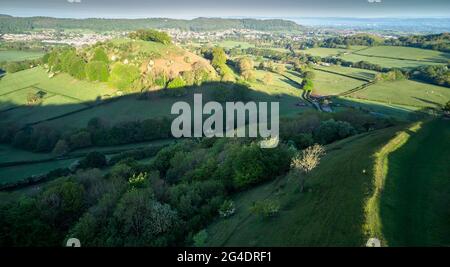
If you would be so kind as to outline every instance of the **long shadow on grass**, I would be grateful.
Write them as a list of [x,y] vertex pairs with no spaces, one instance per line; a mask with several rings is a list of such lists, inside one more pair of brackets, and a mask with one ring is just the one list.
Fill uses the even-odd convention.
[[[280,102],[280,109],[288,110],[295,109],[300,113],[305,109],[293,104],[302,101],[300,97],[300,88],[298,97],[284,94],[277,96],[258,91],[254,91],[243,85],[237,85],[233,83],[209,82],[199,86],[191,86],[178,89],[168,89],[131,94],[92,101],[80,102],[68,101],[64,104],[51,104],[52,98],[44,99],[41,104],[27,105],[27,96],[23,96],[24,99],[15,100],[16,104],[0,98],[0,106],[8,106],[7,110],[0,111],[0,124],[14,124],[21,127],[45,124],[63,129],[68,128],[84,128],[90,119],[97,117],[112,123],[139,120],[158,117],[171,117],[171,105],[178,101],[185,101],[192,104],[194,93],[203,93],[203,103],[214,100],[219,102],[232,101],[253,100],[257,102]],[[382,105],[355,102],[350,99],[339,99],[334,102],[339,103],[341,107],[348,107],[366,110],[385,117],[401,115],[405,117],[410,116],[411,112],[399,108]],[[251,94],[244,93],[251,90]]]

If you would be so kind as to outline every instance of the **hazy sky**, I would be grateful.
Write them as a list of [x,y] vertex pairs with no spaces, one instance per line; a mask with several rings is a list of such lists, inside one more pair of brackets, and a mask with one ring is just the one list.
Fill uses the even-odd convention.
[[166,17],[179,18],[232,16],[259,17],[382,17],[450,17],[450,0],[322,0],[202,0],[0,0],[0,14],[7,14],[17,16],[43,16],[83,18],[88,17],[115,17],[126,18],[149,17]]

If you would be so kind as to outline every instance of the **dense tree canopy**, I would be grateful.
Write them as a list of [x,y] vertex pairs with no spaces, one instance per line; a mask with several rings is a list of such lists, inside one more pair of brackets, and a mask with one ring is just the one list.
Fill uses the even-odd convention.
[[129,34],[129,37],[133,39],[138,39],[146,41],[150,41],[162,43],[167,45],[171,43],[171,38],[167,33],[158,31],[156,30],[148,29],[144,30],[143,29],[135,31]]
[[119,89],[123,90],[128,89],[132,86],[133,82],[140,78],[140,74],[139,69],[136,67],[132,65],[128,65],[118,62],[113,65],[111,70],[111,74],[109,80],[110,84]]
[[92,61],[88,63],[87,62],[85,69],[87,79],[91,81],[99,81],[104,82],[108,81],[109,77],[109,73],[108,66],[107,64],[101,61]]

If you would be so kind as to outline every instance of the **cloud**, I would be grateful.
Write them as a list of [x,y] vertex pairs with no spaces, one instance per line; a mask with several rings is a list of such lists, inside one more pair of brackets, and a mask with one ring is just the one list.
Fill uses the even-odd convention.
[[81,3],[82,0],[67,0],[67,2],[72,4],[73,3]]

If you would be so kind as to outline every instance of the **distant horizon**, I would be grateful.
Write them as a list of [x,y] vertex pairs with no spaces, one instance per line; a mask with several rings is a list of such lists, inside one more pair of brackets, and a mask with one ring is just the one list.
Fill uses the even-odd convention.
[[276,19],[288,20],[293,19],[361,19],[365,20],[376,19],[390,19],[394,20],[396,19],[400,20],[411,19],[450,19],[450,16],[385,16],[372,16],[374,17],[364,16],[361,17],[357,16],[352,17],[350,16],[282,16],[273,16],[275,17],[267,16],[183,16],[178,17],[174,16],[173,17],[167,16],[158,16],[136,17],[132,17],[100,16],[96,17],[92,16],[84,17],[57,16],[43,15],[17,15],[5,13],[1,12],[0,15],[15,17],[20,18],[31,18],[42,17],[62,19],[127,19],[133,20],[134,19],[152,19],[156,18],[167,19],[172,19],[191,20],[201,18],[233,19],[259,19],[263,20]]
[[198,0],[73,0],[2,0],[2,13],[9,14],[13,16],[24,17],[42,16],[60,18],[163,18],[186,19],[200,17],[207,15],[211,17],[240,17],[259,18],[263,17],[284,18],[292,17],[337,18],[427,18],[449,18],[450,1],[444,0],[425,1],[421,0],[285,0],[234,0],[220,1]]

